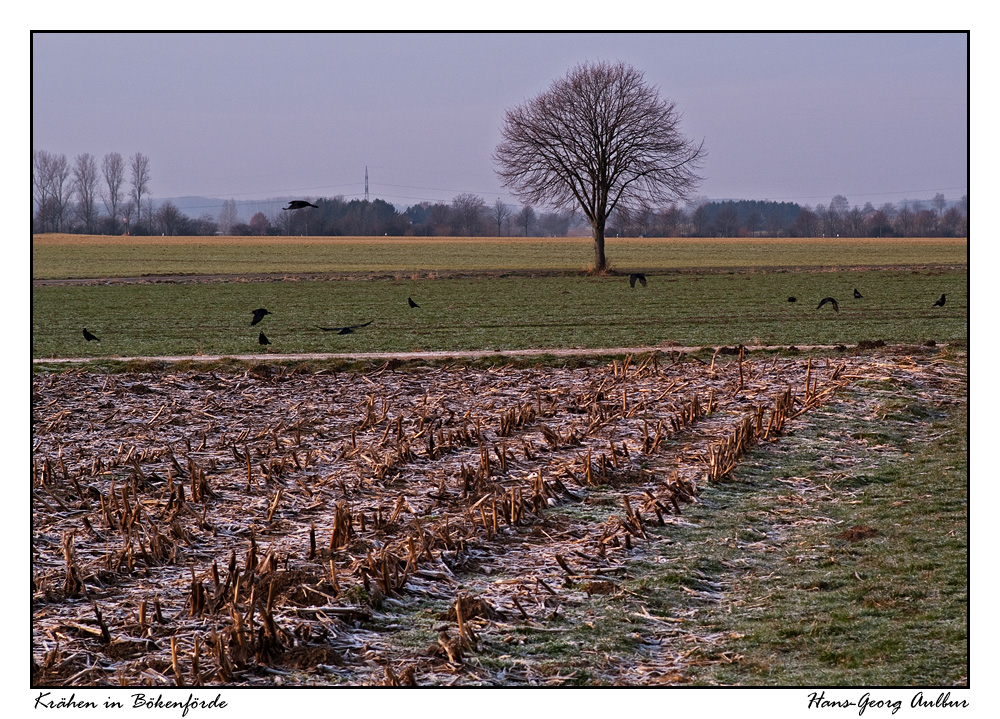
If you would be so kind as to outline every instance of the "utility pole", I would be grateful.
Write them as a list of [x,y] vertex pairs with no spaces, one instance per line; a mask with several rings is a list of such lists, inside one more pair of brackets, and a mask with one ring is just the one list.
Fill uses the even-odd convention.
[[368,169],[366,165],[365,172],[365,201],[368,202],[369,200],[368,171]]

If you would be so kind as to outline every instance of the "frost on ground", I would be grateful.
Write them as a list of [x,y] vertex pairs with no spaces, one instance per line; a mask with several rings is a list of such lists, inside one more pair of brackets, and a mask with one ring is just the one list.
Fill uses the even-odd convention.
[[[938,371],[930,349],[890,349],[877,354],[717,357],[707,363],[680,352],[655,353],[608,364],[574,367],[392,366],[363,371],[302,371],[259,364],[246,369],[110,374],[77,371],[33,376],[32,555],[32,684],[45,686],[172,685],[262,686],[328,684],[545,684],[571,680],[573,670],[543,672],[531,662],[501,660],[505,638],[520,630],[555,635],[566,631],[567,610],[579,617],[591,599],[615,594],[650,540],[649,528],[684,523],[684,511],[706,484],[727,473],[750,445],[781,441],[786,427],[808,421],[808,410],[861,380],[905,379],[909,386],[933,386]],[[611,681],[662,684],[681,680],[689,646],[714,640],[685,626],[683,614],[667,617],[634,616],[646,663],[606,668]],[[612,666],[614,655],[594,660]]]

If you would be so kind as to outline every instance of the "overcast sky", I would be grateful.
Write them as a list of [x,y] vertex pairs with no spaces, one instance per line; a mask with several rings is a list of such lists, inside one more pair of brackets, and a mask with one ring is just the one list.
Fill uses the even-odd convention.
[[87,151],[99,160],[110,151],[149,156],[154,199],[193,195],[240,199],[275,197],[363,197],[366,166],[370,195],[404,207],[426,200],[447,202],[464,192],[516,202],[496,177],[493,161],[505,110],[535,96],[575,66],[588,61],[622,61],[634,66],[682,112],[681,130],[709,151],[698,194],[709,198],[769,199],[817,206],[842,193],[853,206],[932,197],[939,192],[954,200],[968,193],[968,40],[965,34],[693,34],[537,33],[515,34],[78,34],[33,34],[32,53],[32,147],[73,157]]

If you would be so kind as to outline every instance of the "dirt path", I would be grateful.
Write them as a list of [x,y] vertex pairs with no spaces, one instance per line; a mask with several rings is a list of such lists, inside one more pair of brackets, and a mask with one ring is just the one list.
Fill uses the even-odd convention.
[[[267,353],[231,355],[143,356],[121,357],[115,356],[67,358],[33,358],[33,364],[87,363],[102,360],[111,360],[123,362],[214,362],[227,359],[249,362],[259,362],[266,359],[288,361],[315,361],[332,360],[365,361],[467,359],[534,357],[572,357],[576,356],[605,357],[659,353],[690,353],[700,351],[704,347],[674,346],[645,346],[639,347],[595,348],[536,348],[512,350],[427,351],[413,352],[329,353]],[[836,350],[836,345],[795,345],[798,350]],[[750,351],[788,349],[783,346],[749,346],[745,348]]]

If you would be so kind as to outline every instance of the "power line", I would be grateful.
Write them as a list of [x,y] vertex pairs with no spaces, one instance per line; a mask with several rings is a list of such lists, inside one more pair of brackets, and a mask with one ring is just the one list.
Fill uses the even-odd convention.
[[842,195],[846,197],[855,196],[877,196],[919,193],[940,192],[954,190],[963,190],[967,192],[967,186],[955,186],[951,187],[935,188],[876,192],[840,192],[829,194],[802,196],[795,196],[779,198],[767,198],[771,201],[786,201],[816,199],[831,198],[835,195]]

